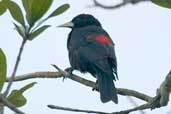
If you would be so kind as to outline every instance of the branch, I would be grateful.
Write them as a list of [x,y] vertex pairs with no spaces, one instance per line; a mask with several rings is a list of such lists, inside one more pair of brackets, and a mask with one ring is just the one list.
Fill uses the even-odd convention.
[[[68,76],[67,76],[67,72],[63,71],[58,71],[60,72],[40,72],[30,73],[18,76],[15,77],[14,81],[21,81],[29,79],[40,78],[60,78],[64,76],[65,77],[67,77],[79,83],[89,87],[93,88],[97,87],[95,86],[95,82],[90,81],[81,77],[76,75]],[[133,90],[121,88],[117,88],[118,95],[119,94],[125,96],[132,96],[142,100],[147,101],[147,102],[151,100],[152,97],[149,96],[139,92]],[[6,82],[8,82],[10,79],[11,78],[7,78]]]
[[166,106],[168,104],[169,98],[171,91],[171,70],[167,75],[165,79],[162,83],[157,91],[157,93],[160,97],[161,96],[159,103],[160,106]]
[[63,110],[67,111],[80,112],[90,113],[105,114],[130,114],[128,113],[140,110],[151,109],[154,105],[155,104],[158,102],[157,99],[158,96],[154,97],[149,103],[142,104],[144,105],[137,106],[137,107],[126,110],[121,111],[117,112],[103,112],[88,110],[84,110],[71,108],[58,106],[52,105],[48,105],[48,107],[52,109]]
[[[134,100],[132,97],[128,96],[127,97],[127,98],[134,107],[138,107],[138,105]],[[138,111],[142,114],[147,114],[142,110]]]
[[56,106],[52,105],[48,105],[48,107],[52,109],[63,110],[67,111],[80,112],[92,113],[103,114],[109,114],[109,113],[97,111],[87,110],[75,109],[66,107]]
[[0,103],[1,103],[9,108],[18,114],[25,114],[25,113],[16,108],[13,104],[12,104],[2,95],[0,95]]
[[12,85],[14,79],[18,68],[21,57],[24,47],[25,44],[27,40],[25,38],[22,42],[18,55],[16,61],[13,72],[10,79],[6,89],[4,93],[5,98],[8,94]]
[[[160,86],[160,87],[157,92],[157,94],[155,97],[151,97],[142,93],[132,90],[120,88],[117,88],[117,90],[118,94],[128,96],[133,96],[137,98],[148,102],[146,103],[141,105],[134,108],[133,108],[126,110],[118,112],[106,113],[108,112],[99,112],[99,114],[103,113],[104,114],[123,114],[127,113],[127,114],[134,111],[148,109],[153,109],[157,107],[166,106],[169,100],[169,96],[171,91],[171,70],[166,77],[165,79]],[[14,81],[18,81],[25,80],[33,78],[57,78],[66,77],[84,85],[90,87],[94,88],[95,87],[95,83],[93,82],[76,75],[73,74],[71,77],[68,72],[62,70],[57,67],[58,71],[59,72],[38,72],[26,74],[15,77]],[[63,107],[60,108],[62,111],[62,109],[70,111],[72,110],[73,112],[74,110],[81,111],[85,111],[86,112],[86,110],[75,109]],[[57,107],[59,108],[59,106],[49,105],[47,106]],[[9,78],[5,81],[9,81],[10,80]],[[90,112],[88,111],[87,111],[88,114]],[[99,111],[94,111],[97,112]]]
[[128,113],[142,109],[143,111],[143,109],[147,109],[151,107],[152,106],[148,103],[143,105],[142,105],[138,107],[123,111],[115,112],[103,112],[90,110],[86,110],[71,108],[58,106],[52,105],[48,105],[49,108],[53,109],[62,110],[76,112],[82,112],[89,113],[104,114],[128,114]]
[[100,7],[101,8],[110,10],[111,9],[115,9],[125,6],[129,4],[136,4],[141,2],[145,2],[150,1],[152,0],[123,0],[121,3],[109,6],[105,5],[101,3],[96,0],[93,0],[94,4],[95,5],[89,7]]

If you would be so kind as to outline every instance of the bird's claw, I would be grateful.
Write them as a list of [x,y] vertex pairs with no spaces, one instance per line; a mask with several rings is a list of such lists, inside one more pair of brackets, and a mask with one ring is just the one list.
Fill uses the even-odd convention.
[[92,88],[92,91],[99,91],[98,82],[99,81],[96,81],[95,85],[96,86]]
[[68,75],[74,75],[72,73],[74,69],[71,67],[69,67],[64,70],[70,74]]
[[[74,69],[71,67],[69,67],[64,70],[69,73],[69,77],[70,76],[74,75],[72,73]],[[66,78],[67,80],[67,76],[63,76],[63,82]]]

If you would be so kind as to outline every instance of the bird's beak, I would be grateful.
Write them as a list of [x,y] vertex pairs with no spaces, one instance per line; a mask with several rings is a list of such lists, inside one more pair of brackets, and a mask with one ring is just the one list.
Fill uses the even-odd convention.
[[57,26],[58,27],[66,27],[70,28],[74,27],[74,23],[72,22],[69,22],[65,23],[61,25]]

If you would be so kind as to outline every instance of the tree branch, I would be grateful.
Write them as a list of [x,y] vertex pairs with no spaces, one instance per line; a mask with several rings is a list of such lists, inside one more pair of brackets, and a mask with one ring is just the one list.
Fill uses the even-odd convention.
[[150,1],[152,0],[123,0],[121,3],[109,6],[105,5],[101,3],[96,0],[93,0],[94,4],[95,5],[89,7],[99,7],[105,9],[112,10],[110,9],[115,9],[125,6],[129,4],[136,4],[141,2],[145,2]]
[[[67,72],[63,71],[62,72],[60,71],[58,72],[40,72],[30,73],[18,76],[15,77],[14,81],[21,81],[29,79],[40,78],[60,78],[64,76],[65,77],[67,77],[71,79],[74,81],[75,81],[89,87],[93,88],[97,87],[95,86],[95,82],[93,82],[89,80],[88,80],[76,75],[68,76],[67,76]],[[121,88],[117,88],[118,95],[119,94],[125,96],[132,96],[137,98],[148,102],[149,101],[150,101],[152,97],[149,96],[139,92],[133,90]],[[11,78],[7,78],[6,82],[8,82],[10,79]]]
[[[148,109],[153,109],[157,107],[166,106],[169,100],[169,96],[171,91],[171,70],[167,75],[165,79],[160,86],[159,90],[158,88],[157,90],[157,94],[155,97],[151,97],[142,93],[132,90],[120,88],[117,88],[117,90],[118,94],[128,96],[133,96],[137,98],[148,102],[146,103],[141,105],[134,108],[129,109],[127,110],[116,112],[109,113],[107,112],[101,112],[95,111],[94,113],[96,112],[100,114],[123,114],[127,113],[127,114],[134,111]],[[86,86],[94,88],[95,87],[95,83],[93,82],[76,75],[73,74],[71,77],[68,72],[62,70],[57,67],[58,71],[59,72],[38,72],[26,74],[15,77],[14,81],[18,81],[25,80],[33,78],[56,78],[67,77],[72,80],[82,84]],[[75,109],[63,107],[56,106],[52,105],[47,105],[51,107],[51,108],[58,107],[61,111],[62,109],[65,110],[72,111],[77,110],[77,112],[79,111],[83,112],[84,110],[86,113],[86,110]],[[5,81],[9,81],[10,80],[9,78]],[[87,113],[90,113],[88,109]]]
[[[134,100],[132,97],[128,96],[127,97],[127,98],[134,107],[138,107],[138,105]],[[147,114],[142,110],[138,111],[142,114]]]
[[160,97],[159,105],[162,106],[166,106],[168,104],[169,98],[171,91],[171,69],[170,71],[167,75],[165,79],[162,83],[157,91],[157,93]]
[[151,109],[154,105],[155,104],[159,101],[156,100],[157,96],[155,97],[148,103],[143,104],[134,108],[129,109],[121,111],[115,112],[102,112],[98,111],[86,110],[77,109],[65,107],[58,106],[52,105],[48,105],[48,107],[52,109],[63,110],[69,111],[80,112],[90,113],[105,114],[130,114],[128,113],[140,110]]
[[52,105],[48,105],[48,107],[52,109],[63,110],[67,111],[80,112],[91,113],[104,114],[109,114],[109,113],[97,111],[87,110],[77,109],[65,107],[58,106]]

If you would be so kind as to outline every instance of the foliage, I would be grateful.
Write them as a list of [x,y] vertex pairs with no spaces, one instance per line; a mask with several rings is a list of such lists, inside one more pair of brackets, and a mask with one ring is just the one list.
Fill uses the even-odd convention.
[[171,1],[170,0],[164,1],[166,0],[152,0],[153,3],[162,7],[171,9]]
[[0,14],[1,16],[4,12],[5,14],[5,12],[7,8],[6,9],[5,5],[3,1],[0,1]]
[[4,83],[6,79],[6,72],[7,66],[6,61],[6,57],[4,53],[0,47],[0,92],[2,90]]
[[20,89],[18,90],[13,90],[7,98],[9,102],[11,102],[14,106],[19,107],[24,106],[25,105],[27,101],[25,97],[23,95],[24,92],[32,87],[37,83],[35,82],[31,82],[33,83],[28,84]]
[[[4,3],[7,9],[9,10],[12,17],[17,23],[14,23],[16,30],[21,37],[26,40],[32,40],[34,39],[48,28],[51,26],[49,25],[42,25],[44,22],[52,17],[58,16],[59,15],[63,13],[70,7],[69,4],[66,4],[62,5],[54,10],[50,15],[43,19],[42,18],[49,9],[51,6],[53,2],[53,0],[22,0],[22,4],[24,8],[26,15],[27,16],[23,16],[22,10],[21,9],[18,4],[13,1],[9,0],[4,0]],[[27,20],[26,22],[24,21]],[[18,23],[20,24],[17,24]]]
[[[30,83],[19,89],[12,90],[12,91],[8,96],[9,91],[16,73],[23,50],[24,45],[28,39],[29,40],[31,41],[36,38],[48,28],[51,26],[49,25],[41,25],[46,21],[51,18],[59,15],[63,13],[70,7],[69,4],[65,4],[60,6],[57,8],[51,13],[46,17],[44,19],[43,17],[47,11],[48,11],[51,6],[53,2],[53,0],[22,0],[22,4],[24,8],[24,14],[22,10],[21,11],[22,8],[13,0],[1,0],[0,3],[0,15],[4,14],[6,11],[7,10],[10,12],[11,16],[14,21],[13,23],[15,27],[15,29],[22,38],[23,40],[19,53],[17,57],[16,63],[11,77],[7,87],[3,95],[8,101],[16,107],[20,107],[25,105],[27,101],[23,94],[24,92],[34,86],[35,82]],[[0,48],[0,93],[2,89],[6,79],[7,64],[6,63],[6,57],[3,51]],[[26,14],[26,16],[22,15],[25,14]],[[4,106],[0,106],[0,108],[2,107]]]

